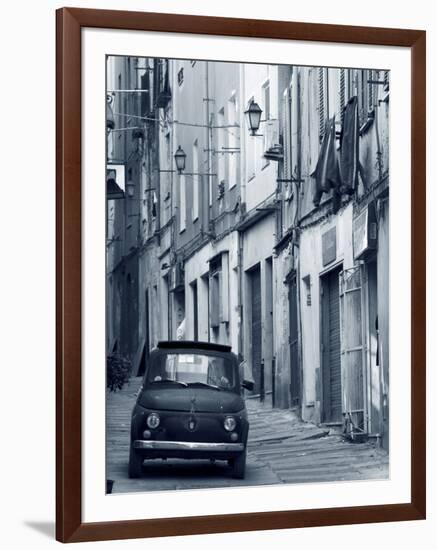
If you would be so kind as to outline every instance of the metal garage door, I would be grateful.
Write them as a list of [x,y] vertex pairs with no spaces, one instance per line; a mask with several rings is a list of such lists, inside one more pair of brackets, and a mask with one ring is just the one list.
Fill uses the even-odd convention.
[[300,399],[300,374],[298,348],[298,326],[297,293],[296,277],[295,276],[290,280],[289,291],[289,337],[290,359],[290,403],[292,407],[299,405]]
[[254,393],[257,394],[260,392],[260,380],[262,351],[262,327],[261,304],[261,278],[260,269],[259,266],[251,272],[251,325],[252,365],[254,381],[255,382]]
[[335,269],[322,277],[321,291],[322,315],[322,328],[321,338],[323,397],[323,422],[342,422],[342,399],[341,366],[340,323],[339,282],[339,269]]

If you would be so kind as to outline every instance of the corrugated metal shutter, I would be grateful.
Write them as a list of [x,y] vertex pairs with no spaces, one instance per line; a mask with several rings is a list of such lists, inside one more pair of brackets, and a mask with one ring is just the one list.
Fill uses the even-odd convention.
[[362,312],[362,291],[361,270],[358,266],[341,272],[339,278],[341,329],[341,363],[343,392],[342,393],[342,407],[347,421],[360,430],[364,430],[364,387],[364,326]]
[[289,294],[289,336],[290,358],[290,394],[291,406],[295,406],[299,404],[300,398],[300,375],[298,351],[298,333],[297,290],[296,277],[295,277],[290,281]]
[[340,328],[340,314],[338,270],[334,270],[323,278],[322,286],[323,290],[322,301],[322,331],[323,375],[323,400],[324,422],[341,422],[342,418],[342,390],[341,367]]
[[251,322],[252,366],[253,375],[255,384],[254,391],[256,394],[260,392],[260,377],[262,353],[262,328],[261,305],[261,278],[260,269],[258,266],[251,274],[251,307],[252,311],[251,318]]

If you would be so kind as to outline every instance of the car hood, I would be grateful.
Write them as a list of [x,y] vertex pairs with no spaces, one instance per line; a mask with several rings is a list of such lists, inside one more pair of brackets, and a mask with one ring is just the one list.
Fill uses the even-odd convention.
[[143,391],[139,399],[139,404],[148,409],[161,410],[186,411],[220,413],[235,413],[241,411],[244,407],[244,399],[239,395],[232,392],[223,390],[219,391],[214,389],[191,387],[173,388],[148,389]]

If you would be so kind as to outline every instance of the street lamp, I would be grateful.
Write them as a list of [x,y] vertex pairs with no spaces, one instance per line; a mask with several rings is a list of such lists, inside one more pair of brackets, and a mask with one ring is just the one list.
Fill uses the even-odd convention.
[[185,169],[186,154],[183,150],[180,145],[179,145],[177,150],[174,156],[177,170],[179,174],[183,174],[182,173]]
[[249,126],[252,136],[255,136],[258,129],[259,129],[261,118],[262,111],[259,105],[252,99],[251,100],[247,110],[244,112],[247,117]]

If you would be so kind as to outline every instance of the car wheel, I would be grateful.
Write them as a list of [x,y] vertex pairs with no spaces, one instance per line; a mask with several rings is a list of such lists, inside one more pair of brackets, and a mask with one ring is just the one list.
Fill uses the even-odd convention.
[[245,475],[246,459],[247,450],[240,454],[237,458],[230,460],[230,464],[232,468],[232,477],[238,479],[244,479]]
[[130,479],[136,478],[140,478],[142,473],[143,456],[135,450],[131,444],[129,456],[128,474]]

